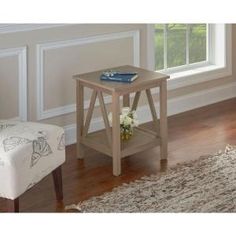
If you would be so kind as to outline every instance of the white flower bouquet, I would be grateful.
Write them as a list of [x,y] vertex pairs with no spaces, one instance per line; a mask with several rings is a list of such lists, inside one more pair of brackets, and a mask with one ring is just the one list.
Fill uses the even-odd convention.
[[[138,126],[139,123],[138,122],[137,115],[135,110],[132,111],[129,107],[123,107],[120,116],[120,126],[121,138],[122,140],[126,140],[130,139],[130,138],[133,134],[133,128]],[[112,126],[112,113],[109,113],[108,117],[110,125]]]

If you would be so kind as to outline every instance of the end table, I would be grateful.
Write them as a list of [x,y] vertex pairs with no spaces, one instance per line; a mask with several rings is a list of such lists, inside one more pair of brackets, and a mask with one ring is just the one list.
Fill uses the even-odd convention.
[[[113,165],[113,175],[118,177],[121,173],[121,158],[155,147],[160,145],[160,151],[161,159],[167,159],[167,80],[170,76],[137,67],[127,65],[111,69],[115,71],[130,72],[138,72],[138,77],[133,83],[109,82],[100,80],[100,75],[104,70],[88,73],[76,75],[72,76],[76,80],[77,108],[77,157],[81,160],[84,156],[84,146],[92,148],[107,155],[112,157]],[[130,106],[130,93],[135,93],[131,109],[136,111],[142,90],[145,91],[155,127],[155,131],[139,127],[134,128],[134,134],[130,140],[122,141],[120,137],[120,97],[123,96],[123,106]],[[105,129],[90,133],[88,132],[97,96],[98,98],[105,126]],[[160,90],[159,96],[160,98],[160,119],[158,119],[151,92],[151,88],[154,88],[159,86]],[[108,119],[106,107],[104,101],[103,92],[112,96],[112,127],[110,127]],[[84,115],[84,87],[87,87],[93,90],[90,101],[90,103],[85,120]]]

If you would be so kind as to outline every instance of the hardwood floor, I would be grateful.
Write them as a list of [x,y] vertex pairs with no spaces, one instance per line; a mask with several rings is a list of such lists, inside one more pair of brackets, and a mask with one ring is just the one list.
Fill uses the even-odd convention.
[[[116,186],[135,180],[145,175],[153,174],[182,162],[196,159],[203,155],[211,154],[223,148],[228,144],[236,144],[236,99],[232,99],[226,101],[183,113],[168,118],[169,130],[169,140],[168,163],[164,162],[160,166],[160,158],[159,148],[155,148],[126,158],[122,160],[122,175],[118,177],[113,177],[111,159],[104,155],[88,149],[87,155],[84,160],[77,160],[75,156],[75,145],[68,146],[66,149],[66,162],[63,167],[64,203],[66,205],[82,201],[92,196],[99,195],[105,192],[110,191]],[[52,176],[48,176],[33,188],[20,197],[20,212],[59,212],[63,211],[63,205],[57,205],[55,196]],[[1,199],[0,202],[0,212],[6,211],[6,201]],[[153,124],[144,124],[149,127]]]

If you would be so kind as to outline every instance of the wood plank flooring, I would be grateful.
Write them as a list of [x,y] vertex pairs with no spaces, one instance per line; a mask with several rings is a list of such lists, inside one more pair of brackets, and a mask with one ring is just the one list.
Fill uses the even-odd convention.
[[[168,118],[169,130],[169,142],[168,163],[164,162],[160,163],[160,156],[159,147],[122,159],[122,175],[118,177],[113,177],[111,159],[104,155],[88,149],[85,160],[77,160],[75,156],[76,148],[74,144],[66,148],[66,162],[63,167],[64,205],[80,202],[92,196],[99,195],[105,192],[110,191],[115,187],[120,185],[137,179],[145,175],[154,174],[178,163],[193,160],[199,158],[200,156],[214,153],[220,149],[224,149],[227,144],[236,144],[236,99],[232,99],[215,104],[176,115]],[[48,176],[38,184],[20,197],[20,212],[63,212],[63,206],[56,203],[52,179],[52,176]],[[0,199],[0,212],[6,211],[6,200]],[[149,127],[153,125],[149,123],[144,125]]]

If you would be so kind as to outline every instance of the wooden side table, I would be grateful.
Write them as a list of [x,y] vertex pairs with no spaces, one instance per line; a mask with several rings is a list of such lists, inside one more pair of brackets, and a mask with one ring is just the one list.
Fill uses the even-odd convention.
[[[81,160],[84,156],[83,147],[87,146],[112,157],[113,163],[113,175],[118,176],[121,174],[121,158],[125,157],[144,150],[160,145],[161,160],[167,158],[167,80],[170,76],[132,66],[120,66],[122,67],[112,68],[112,70],[125,72],[138,72],[138,78],[133,82],[129,84],[125,83],[101,81],[100,76],[103,71],[99,71],[72,76],[76,79],[77,95],[77,157]],[[134,134],[130,140],[122,141],[120,137],[120,96],[123,96],[123,106],[130,106],[130,93],[135,93],[135,94],[132,106],[131,105],[132,110],[136,110],[140,96],[141,91],[145,91],[147,96],[149,105],[154,123],[155,127],[155,131],[137,127],[134,130]],[[91,133],[88,133],[89,128],[95,103],[97,97],[98,97],[103,118],[106,129]],[[155,87],[160,87],[160,120],[158,118],[151,93],[151,88]],[[112,127],[110,127],[107,114],[106,107],[104,101],[103,92],[112,96]],[[87,87],[93,90],[86,118],[84,120],[84,87]]]

